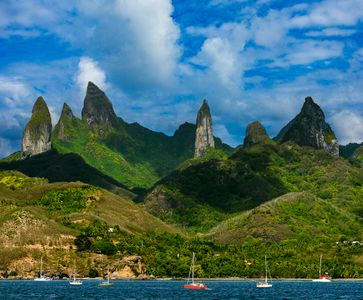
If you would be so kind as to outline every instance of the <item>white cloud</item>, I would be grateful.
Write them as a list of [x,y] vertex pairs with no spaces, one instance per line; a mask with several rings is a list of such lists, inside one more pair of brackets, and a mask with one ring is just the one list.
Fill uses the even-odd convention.
[[338,137],[340,144],[346,144],[350,142],[355,142],[359,143],[363,142],[363,115],[351,110],[342,110],[332,116],[332,121]]
[[105,90],[107,86],[106,81],[106,75],[104,71],[100,68],[97,62],[92,59],[88,57],[81,57],[81,58],[78,65],[78,71],[75,79],[77,84],[82,92],[83,94],[86,89],[88,82],[91,81],[95,84],[100,88]]
[[362,20],[363,20],[363,2],[360,0],[346,0],[342,1],[332,0],[327,0],[325,1],[319,2],[310,6],[307,14],[300,15],[296,16],[291,19],[291,25],[294,27],[301,27],[324,26],[335,26],[340,25],[351,26]]
[[327,60],[332,58],[341,56],[343,53],[343,43],[334,41],[328,41],[306,40],[302,41],[294,40],[290,47],[285,49],[285,54],[275,60],[271,65],[276,66],[286,67],[294,65],[308,65],[316,61]]
[[315,37],[335,37],[333,36],[341,37],[348,36],[352,35],[356,33],[356,30],[352,29],[334,28],[325,28],[325,29],[318,31],[309,31],[305,34],[306,36]]
[[200,65],[209,67],[212,72],[221,80],[222,84],[226,86],[233,84],[239,84],[239,79],[241,75],[241,68],[242,64],[239,59],[238,53],[227,41],[220,38],[212,38],[205,41],[202,48],[200,52],[192,61],[192,62]]
[[10,77],[0,76],[0,95],[2,95],[5,103],[7,107],[11,108],[15,107],[17,102],[21,100],[30,94],[30,89],[27,84],[24,83],[20,78],[14,77]]
[[85,49],[85,56],[89,56],[98,61],[100,66],[107,74],[112,82],[117,84],[121,89],[132,93],[154,90],[170,90],[176,85],[178,61],[182,51],[177,43],[181,32],[171,16],[173,12],[172,0],[150,0],[146,1],[138,0],[112,0],[110,1],[81,1],[77,3],[75,9],[79,15],[69,24],[63,24],[57,28],[57,33],[67,40],[73,45]]

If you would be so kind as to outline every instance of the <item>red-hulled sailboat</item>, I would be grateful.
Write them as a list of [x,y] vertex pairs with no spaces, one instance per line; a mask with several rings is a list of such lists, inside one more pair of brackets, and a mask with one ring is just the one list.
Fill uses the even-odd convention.
[[188,280],[186,284],[184,284],[184,288],[186,289],[203,290],[209,289],[207,285],[206,285],[201,282],[196,282],[194,279],[194,268],[195,254],[193,251],[192,261],[191,266],[189,271]]

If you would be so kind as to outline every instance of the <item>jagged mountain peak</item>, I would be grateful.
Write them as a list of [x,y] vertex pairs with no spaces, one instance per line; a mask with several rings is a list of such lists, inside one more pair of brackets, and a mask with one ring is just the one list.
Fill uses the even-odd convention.
[[88,124],[93,130],[97,131],[99,125],[109,127],[113,125],[117,117],[114,111],[112,103],[103,91],[97,87],[91,80],[88,84],[86,94],[84,101],[84,106],[82,110],[82,119],[86,120]]
[[72,110],[68,104],[66,103],[64,103],[63,106],[60,119],[65,118],[71,119],[74,116]]
[[323,111],[318,104],[317,105],[311,97],[306,97],[302,108],[299,114],[281,130],[275,139],[280,142],[292,141],[301,146],[309,146],[318,149],[322,149],[334,156],[339,156],[339,147],[336,136],[330,126],[325,120],[325,116]]
[[24,130],[22,141],[22,157],[26,158],[31,156],[45,152],[51,149],[51,141],[50,143],[52,129],[51,116],[47,105],[44,99],[40,95],[35,102],[32,111],[32,115]]
[[79,119],[75,117],[70,106],[66,103],[64,103],[63,106],[60,118],[54,129],[53,134],[52,134],[54,139],[65,140],[69,140],[70,138],[70,132],[72,125],[72,121],[76,119],[79,120]]
[[246,134],[244,140],[244,147],[250,147],[254,145],[269,139],[269,137],[265,129],[262,124],[258,121],[255,121],[247,125],[246,132]]
[[50,115],[49,112],[48,107],[43,97],[41,96],[39,96],[36,100],[33,106],[32,110],[32,114],[36,113],[40,113],[44,114],[44,118],[49,116],[50,119]]
[[209,105],[207,99],[204,99],[202,104],[198,112],[197,121],[198,124],[198,118],[200,119],[204,116],[211,118],[211,114]]

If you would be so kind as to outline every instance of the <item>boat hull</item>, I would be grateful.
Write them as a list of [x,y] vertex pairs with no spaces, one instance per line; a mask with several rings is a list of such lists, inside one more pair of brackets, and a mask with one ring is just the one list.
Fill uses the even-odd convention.
[[34,281],[39,281],[43,282],[46,281],[50,281],[51,279],[43,277],[39,277],[41,278],[35,278]]
[[109,283],[105,282],[106,283],[100,283],[99,286],[104,287],[108,287],[113,285],[113,283]]
[[185,284],[184,287],[184,289],[189,289],[200,290],[204,290],[208,289],[208,286],[203,284]]
[[266,283],[262,283],[261,285],[261,283],[257,283],[256,287],[259,288],[268,288],[272,287],[272,284],[267,283],[266,285]]
[[311,281],[316,282],[320,282],[327,283],[332,281],[329,279],[324,278],[322,279],[315,279]]

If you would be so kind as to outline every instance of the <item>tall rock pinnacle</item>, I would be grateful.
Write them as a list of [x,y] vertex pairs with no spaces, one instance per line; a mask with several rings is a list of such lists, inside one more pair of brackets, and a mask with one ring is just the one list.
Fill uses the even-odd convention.
[[306,97],[305,101],[300,113],[282,129],[275,139],[281,143],[290,140],[301,146],[309,146],[318,149],[322,149],[334,156],[339,156],[339,147],[336,136],[329,125],[325,121],[325,117],[323,112],[319,105],[316,104],[311,97]]
[[32,115],[30,120],[27,124],[24,130],[22,141],[22,157],[25,158],[38,154],[45,152],[51,149],[51,134],[52,128],[51,117],[46,103],[42,97],[38,97],[33,107],[32,111]]
[[199,157],[203,156],[208,148],[209,147],[215,148],[213,147],[215,146],[214,141],[212,127],[212,119],[209,106],[207,100],[204,100],[203,103],[198,112],[196,123],[196,127],[195,148],[195,152],[194,156]]
[[62,110],[61,115],[58,122],[55,127],[53,133],[53,138],[56,138],[62,140],[67,140],[69,137],[66,129],[68,124],[71,122],[74,117],[73,113],[71,109],[67,104],[68,103],[64,103]]
[[269,139],[269,137],[265,129],[259,121],[254,121],[247,126],[246,130],[246,134],[244,140],[244,147],[250,147],[254,145],[262,142]]
[[86,120],[89,126],[95,131],[102,130],[110,127],[114,124],[117,119],[117,117],[115,113],[111,102],[102,90],[101,90],[93,83],[89,81],[86,94],[84,101],[84,106],[82,110],[82,119]]

